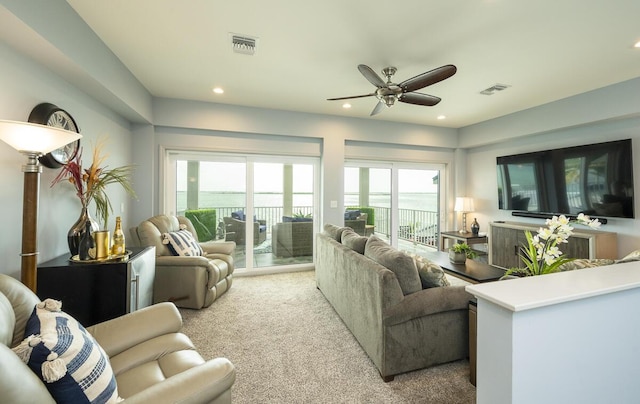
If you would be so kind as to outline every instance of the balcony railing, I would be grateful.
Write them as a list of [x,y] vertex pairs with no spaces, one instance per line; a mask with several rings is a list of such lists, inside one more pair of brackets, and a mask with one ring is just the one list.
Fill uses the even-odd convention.
[[[438,248],[439,226],[439,219],[438,212],[430,211],[407,209],[399,209],[398,214],[398,238],[402,240],[409,241],[419,244]],[[283,207],[255,207],[254,211],[256,219],[261,220],[265,220],[267,225],[267,238],[271,237],[271,226],[276,223],[282,222],[283,212]],[[387,238],[390,238],[391,232],[390,222],[391,212],[390,208],[374,206],[375,217],[374,222],[374,232]],[[231,217],[232,212],[245,210],[243,207],[211,207],[217,211],[217,219],[221,221],[223,217]],[[313,206],[296,206],[291,210],[296,214],[309,215],[313,213]],[[184,215],[184,212],[179,212],[180,215]]]

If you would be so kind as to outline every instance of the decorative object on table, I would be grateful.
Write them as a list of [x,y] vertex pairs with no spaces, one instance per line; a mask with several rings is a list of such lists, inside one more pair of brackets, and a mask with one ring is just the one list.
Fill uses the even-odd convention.
[[92,234],[91,228],[91,224],[88,220],[85,224],[85,230],[82,235],[79,241],[78,246],[78,256],[79,260],[92,260],[96,258],[95,241]]
[[126,250],[125,247],[125,236],[121,226],[121,218],[119,215],[116,219],[116,223],[114,232],[111,250],[111,255],[116,256],[124,254]]
[[471,231],[474,236],[479,236],[479,230],[480,228],[479,223],[478,223],[476,218],[475,217],[471,225]]
[[38,161],[39,157],[65,145],[81,138],[79,133],[53,127],[36,124],[2,120],[0,124],[0,139],[21,153],[27,156],[28,161],[22,168],[24,175],[21,268],[21,281],[35,293],[37,278],[37,224],[40,174],[43,170]]
[[[80,131],[73,117],[66,111],[51,103],[40,103],[31,112],[28,119],[28,122],[55,127],[78,133]],[[66,164],[74,158],[79,151],[80,143],[80,138],[70,143],[54,150],[40,157],[39,162],[43,165],[49,168],[58,168]]]
[[[83,212],[91,202],[95,202],[96,214],[101,223],[103,228],[106,228],[109,216],[113,209],[106,190],[107,185],[119,183],[130,196],[135,197],[135,193],[130,183],[129,177],[133,166],[129,165],[109,169],[103,165],[106,156],[102,155],[102,149],[104,145],[104,140],[99,140],[93,152],[93,161],[88,169],[82,169],[82,150],[77,153],[76,157],[63,167],[61,171],[51,184],[53,186],[65,180],[72,184],[81,203]],[[68,242],[71,255],[75,255],[76,242],[82,235],[77,233],[75,224],[68,234]]]
[[468,233],[469,231],[467,227],[466,218],[466,213],[474,211],[474,203],[472,198],[468,197],[456,197],[454,208],[454,211],[462,213],[462,228],[458,231],[461,233]]
[[77,221],[71,227],[67,234],[67,239],[70,252],[72,256],[79,254],[79,243],[84,233],[85,233],[86,223],[89,222],[90,224],[91,233],[99,230],[98,224],[89,214],[87,206],[82,206],[81,212],[79,217]]
[[100,260],[104,260],[109,258],[111,252],[110,247],[110,232],[107,230],[99,230],[93,233],[93,237],[95,242],[95,259]]
[[[573,233],[573,227],[571,227],[571,220],[563,215],[559,215],[546,220],[547,227],[539,229],[537,235],[533,236],[529,230],[525,231],[527,246],[522,247],[519,255],[525,267],[523,268],[512,268],[506,271],[505,276],[513,275],[516,276],[533,276],[547,274],[559,271],[558,267],[575,259],[569,258],[561,257],[562,253],[559,248],[559,244],[566,243],[569,238]],[[580,213],[575,220],[576,223],[595,229],[599,228],[601,223],[596,219],[592,219],[588,216]]]
[[464,243],[457,243],[453,245],[449,248],[449,258],[452,263],[459,264],[464,264],[467,258],[472,259],[478,256],[477,255],[476,252],[470,248],[469,244],[462,242]]

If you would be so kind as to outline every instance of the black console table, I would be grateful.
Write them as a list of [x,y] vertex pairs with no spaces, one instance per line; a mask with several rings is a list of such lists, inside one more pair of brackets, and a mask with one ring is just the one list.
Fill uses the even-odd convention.
[[128,259],[116,262],[87,263],[71,261],[69,253],[38,265],[37,278],[37,294],[40,299],[51,298],[62,301],[62,310],[76,318],[84,327],[108,320],[152,304],[153,292],[153,285],[155,277],[155,247],[135,248],[127,247],[131,253]]

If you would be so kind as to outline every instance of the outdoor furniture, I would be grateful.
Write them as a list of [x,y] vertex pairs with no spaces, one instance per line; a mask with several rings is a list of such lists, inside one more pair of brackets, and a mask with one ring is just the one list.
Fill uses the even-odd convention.
[[[245,212],[240,211],[236,212],[232,212],[232,217],[225,217],[223,218],[225,225],[227,234],[233,234],[233,241],[235,241],[236,245],[246,245],[246,223],[244,213]],[[256,220],[254,216],[253,226],[254,240],[254,246],[257,246],[263,243],[266,239],[266,220]]]
[[285,221],[283,217],[283,222],[275,224],[272,228],[272,253],[278,257],[288,257],[309,256],[313,256],[313,219]]

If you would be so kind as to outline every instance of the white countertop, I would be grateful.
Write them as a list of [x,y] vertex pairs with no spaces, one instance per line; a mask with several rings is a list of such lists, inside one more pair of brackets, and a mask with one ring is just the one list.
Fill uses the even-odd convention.
[[539,276],[521,278],[471,285],[466,287],[467,291],[480,299],[484,299],[514,312],[538,308],[551,305],[640,287],[640,261],[557,273]]

